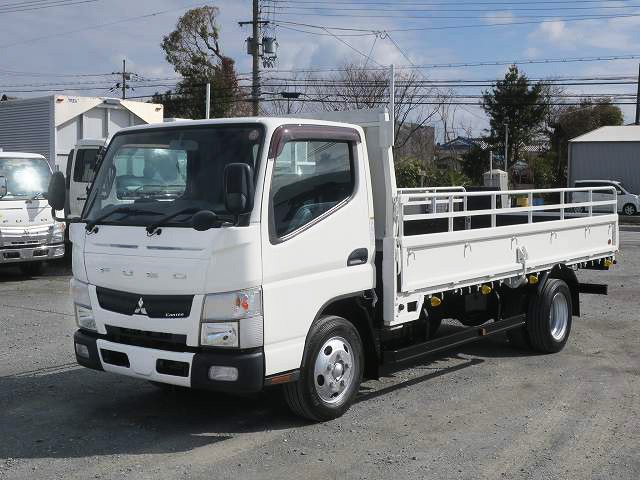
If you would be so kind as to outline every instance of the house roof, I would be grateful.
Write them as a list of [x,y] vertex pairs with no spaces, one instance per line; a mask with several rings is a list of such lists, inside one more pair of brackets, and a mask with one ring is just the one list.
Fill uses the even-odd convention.
[[607,126],[599,128],[570,140],[571,143],[588,142],[640,142],[640,125],[629,125],[625,126]]

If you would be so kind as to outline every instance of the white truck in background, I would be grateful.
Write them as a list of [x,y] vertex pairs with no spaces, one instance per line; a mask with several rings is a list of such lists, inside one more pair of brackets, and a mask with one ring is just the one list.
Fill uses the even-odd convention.
[[65,252],[64,241],[65,223],[55,221],[45,198],[47,189],[52,172],[45,158],[41,155],[29,153],[0,151],[0,265],[17,264],[26,275],[36,275],[41,271],[45,261],[63,257]]
[[[318,422],[342,415],[354,401],[362,378],[376,378],[386,368],[502,332],[520,346],[546,353],[560,352],[568,340],[574,315],[580,315],[579,293],[606,293],[606,285],[580,283],[575,272],[580,268],[609,269],[620,245],[614,190],[605,188],[467,192],[463,189],[397,189],[394,176],[392,123],[386,110],[324,113],[315,118],[232,118],[127,128],[113,136],[101,160],[82,215],[70,224],[73,266],[71,290],[78,328],[73,340],[77,361],[84,366],[163,384],[232,392],[253,392],[280,385],[293,412]],[[47,198],[56,211],[65,204],[65,177],[59,172],[52,177]],[[609,192],[609,199],[571,203],[572,192]],[[511,196],[527,196],[527,207],[511,207]],[[585,206],[587,215],[570,213]],[[547,204],[533,202],[543,195]],[[608,207],[599,215],[594,207]]]

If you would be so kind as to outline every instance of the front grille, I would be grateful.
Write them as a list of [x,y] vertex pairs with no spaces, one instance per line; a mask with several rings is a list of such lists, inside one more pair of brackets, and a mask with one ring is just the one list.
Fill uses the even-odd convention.
[[189,317],[194,295],[156,295],[138,294],[113,290],[97,286],[96,290],[98,301],[101,308],[114,312],[130,316],[134,314],[145,315],[151,318],[182,318]]
[[158,332],[145,331],[107,325],[106,324],[107,340],[122,344],[162,350],[181,351],[186,351],[186,335]]

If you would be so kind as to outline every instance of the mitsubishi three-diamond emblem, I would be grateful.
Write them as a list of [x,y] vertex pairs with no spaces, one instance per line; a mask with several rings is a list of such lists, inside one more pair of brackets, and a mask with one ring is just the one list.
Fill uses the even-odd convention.
[[139,301],[138,301],[136,309],[134,310],[134,314],[148,315],[146,310],[144,306],[144,303],[142,297],[140,297]]

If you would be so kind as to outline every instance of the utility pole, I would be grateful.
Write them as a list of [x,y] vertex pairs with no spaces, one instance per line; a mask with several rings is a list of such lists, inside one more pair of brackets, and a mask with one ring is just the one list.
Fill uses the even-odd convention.
[[110,90],[112,91],[115,89],[121,89],[121,97],[123,100],[126,99],[126,91],[132,87],[127,86],[127,81],[131,80],[132,72],[126,72],[126,59],[123,59],[122,68],[122,72],[112,72],[113,75],[121,75],[122,77],[121,82],[116,83],[115,87]]
[[206,96],[205,103],[206,101],[205,108],[205,119],[209,119],[210,117],[210,109],[211,89],[211,85],[212,84],[208,83],[207,82],[206,87],[205,98]]
[[[259,0],[253,0],[253,13],[251,21],[244,21],[238,22],[240,26],[248,25],[252,25],[252,36],[247,39],[248,52],[252,57],[252,93],[251,97],[252,107],[252,114],[255,116],[259,115],[260,99],[261,92],[260,85],[260,62],[261,58],[266,62],[275,60],[275,56],[269,58],[268,55],[275,53],[274,46],[275,38],[261,38],[261,26],[269,24],[269,21],[261,20]],[[263,40],[268,41],[263,46]],[[263,57],[263,53],[268,56]]]
[[259,35],[260,31],[259,27],[260,17],[259,4],[259,0],[253,0],[253,8],[252,31],[253,40],[252,51],[252,110],[253,116],[259,116],[260,89],[259,64],[260,56],[260,40]]
[[639,65],[638,82],[637,95],[636,112],[635,123],[636,125],[640,125],[640,63]]
[[505,144],[504,161],[504,165],[505,171],[508,171],[508,151],[509,131],[509,127],[508,123],[504,123],[505,129]]

